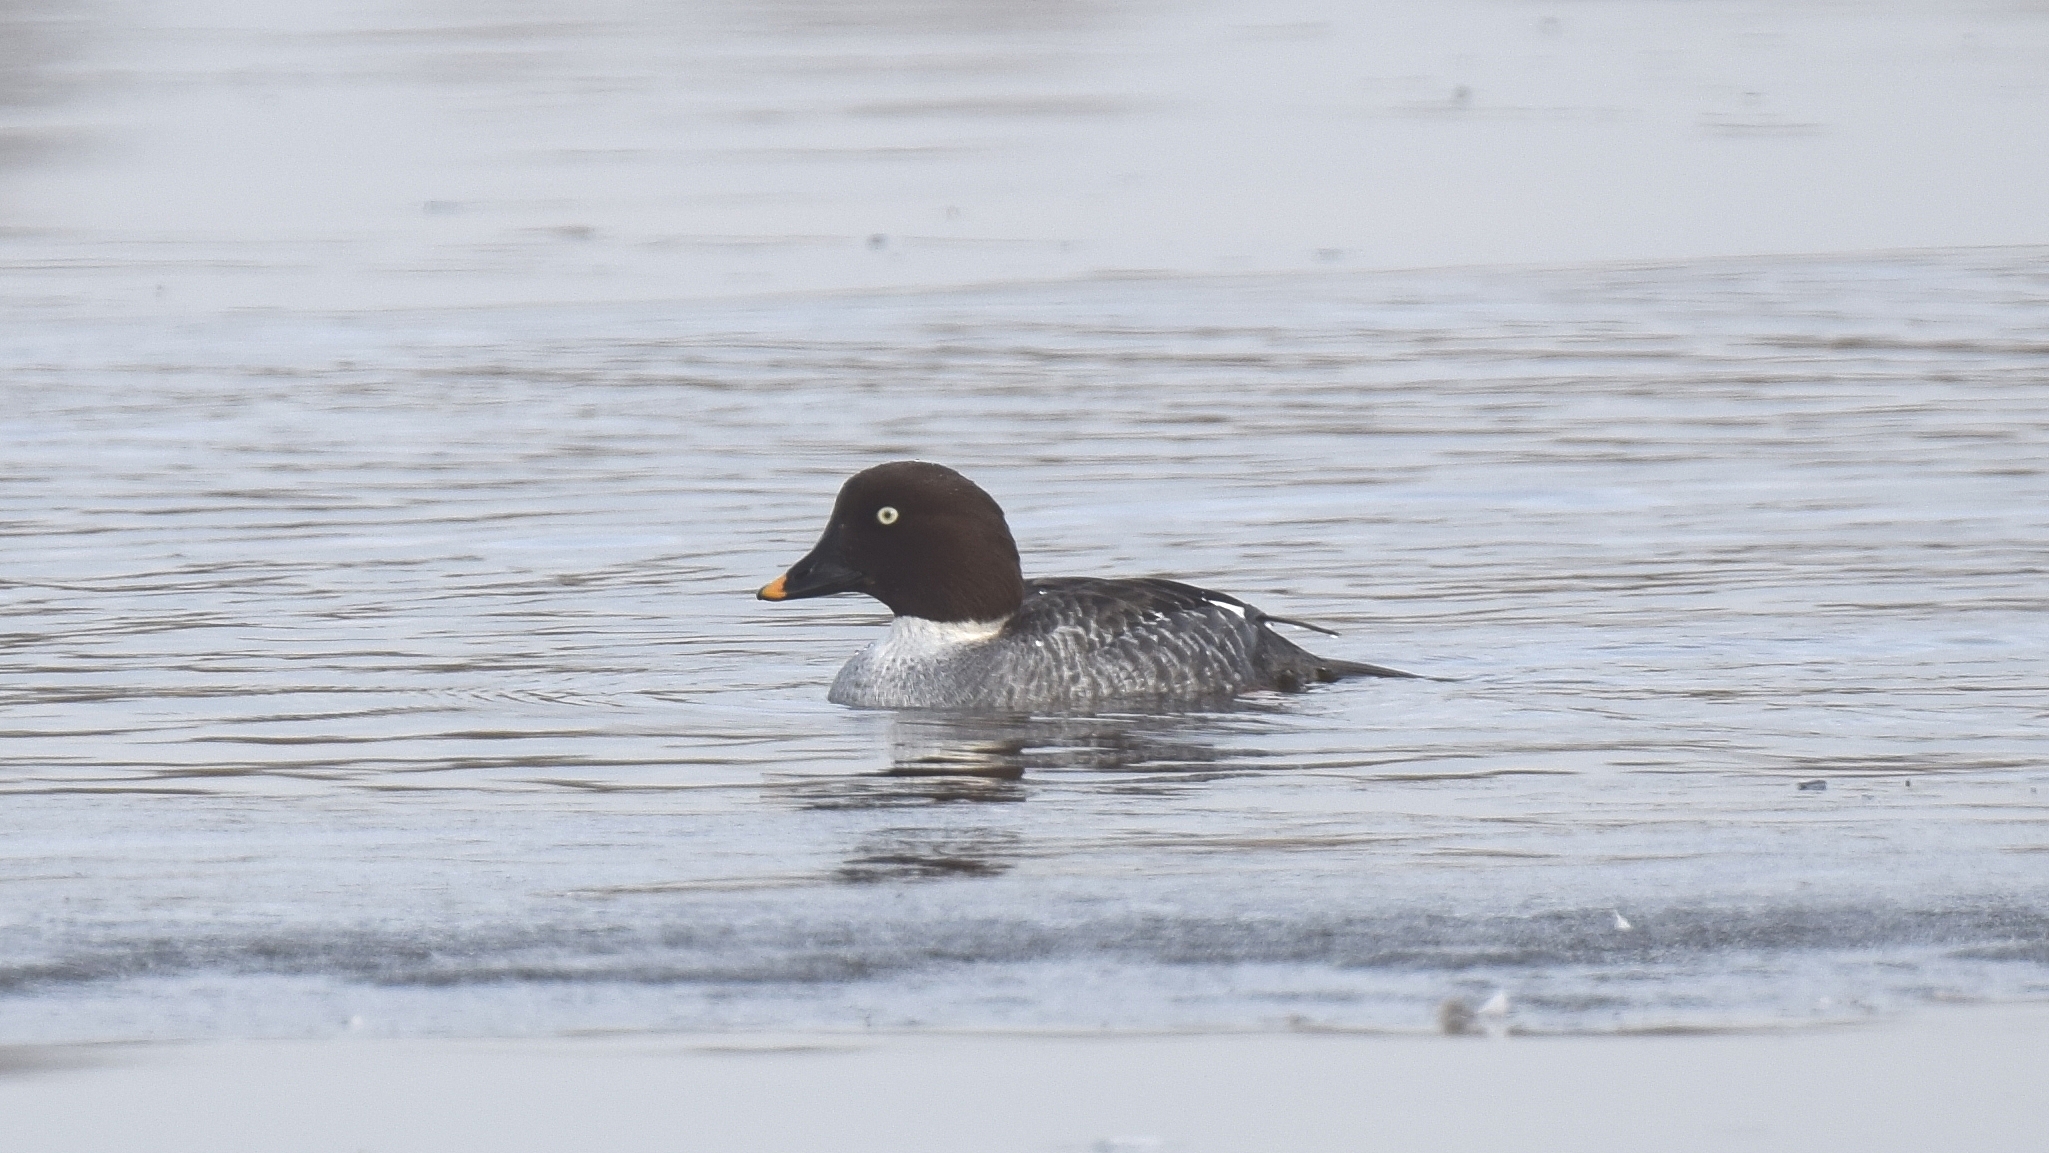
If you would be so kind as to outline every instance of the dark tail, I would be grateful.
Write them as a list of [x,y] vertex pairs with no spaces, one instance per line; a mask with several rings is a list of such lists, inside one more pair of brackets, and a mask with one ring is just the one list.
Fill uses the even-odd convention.
[[1332,681],[1352,676],[1363,676],[1436,680],[1444,679],[1368,663],[1319,658],[1319,671],[1323,679]]
[[[1316,664],[1315,672],[1317,680],[1329,682],[1353,676],[1418,679],[1441,681],[1446,679],[1368,663],[1337,660],[1312,655],[1269,631],[1267,635],[1279,641],[1294,653],[1307,657]],[[1259,613],[1257,618],[1260,624],[1277,623],[1291,625],[1331,636],[1339,636],[1336,631],[1304,621]]]

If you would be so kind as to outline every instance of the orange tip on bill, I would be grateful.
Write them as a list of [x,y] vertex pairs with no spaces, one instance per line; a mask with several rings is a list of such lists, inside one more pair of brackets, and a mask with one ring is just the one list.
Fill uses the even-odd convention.
[[773,581],[759,589],[756,595],[758,599],[773,601],[778,601],[786,599],[785,584],[786,576],[779,576]]

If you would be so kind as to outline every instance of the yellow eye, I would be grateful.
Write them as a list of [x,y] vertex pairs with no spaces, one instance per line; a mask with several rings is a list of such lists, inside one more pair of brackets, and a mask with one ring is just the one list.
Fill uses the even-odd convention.
[[876,517],[879,524],[886,526],[894,524],[899,518],[899,511],[893,507],[885,506],[877,510]]

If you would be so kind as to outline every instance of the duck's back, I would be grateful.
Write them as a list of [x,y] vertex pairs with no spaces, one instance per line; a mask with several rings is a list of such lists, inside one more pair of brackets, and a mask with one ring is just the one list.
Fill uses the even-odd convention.
[[1355,674],[1404,675],[1375,667],[1318,658],[1273,632],[1263,611],[1227,595],[1166,579],[1044,578],[1027,582],[1023,605],[998,632],[913,654],[910,629],[887,638],[849,663],[836,681],[830,698],[841,703],[879,707],[948,707],[1025,711],[1218,702],[1258,688],[1290,690]]

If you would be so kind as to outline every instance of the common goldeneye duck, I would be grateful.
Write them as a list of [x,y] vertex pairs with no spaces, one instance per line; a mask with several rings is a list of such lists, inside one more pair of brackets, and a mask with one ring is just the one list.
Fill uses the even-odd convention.
[[1292,690],[1353,676],[1411,677],[1400,670],[1315,656],[1273,632],[1270,622],[1292,623],[1224,594],[1161,578],[1023,578],[1019,554],[1001,508],[984,490],[951,468],[904,460],[870,467],[844,483],[823,534],[811,552],[756,594],[772,602],[861,591],[897,614],[886,636],[845,664],[827,696],[834,703],[863,707],[1023,711],[1088,709],[1116,705],[1201,705],[1257,690]]

